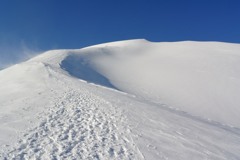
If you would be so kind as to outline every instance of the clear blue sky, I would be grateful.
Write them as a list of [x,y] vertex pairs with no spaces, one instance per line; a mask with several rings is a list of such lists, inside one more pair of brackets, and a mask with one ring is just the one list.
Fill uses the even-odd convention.
[[60,48],[77,48],[105,42],[129,39],[144,38],[151,41],[180,41],[184,40],[205,41],[222,41],[227,42],[240,43],[240,0],[0,0],[0,62],[12,58],[18,59],[19,55],[23,53],[23,50],[46,50]]

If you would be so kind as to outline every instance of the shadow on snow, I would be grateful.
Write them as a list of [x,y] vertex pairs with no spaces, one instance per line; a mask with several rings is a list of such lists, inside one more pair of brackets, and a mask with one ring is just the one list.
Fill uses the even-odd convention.
[[83,80],[87,81],[88,83],[92,83],[110,88],[116,89],[119,90],[114,86],[112,85],[108,79],[96,71],[92,68],[87,60],[77,55],[70,55],[64,59],[61,63],[61,68],[67,71],[70,75]]

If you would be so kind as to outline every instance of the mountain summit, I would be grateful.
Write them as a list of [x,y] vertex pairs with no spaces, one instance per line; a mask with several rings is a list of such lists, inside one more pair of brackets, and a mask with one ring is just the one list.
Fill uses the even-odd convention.
[[46,52],[30,60],[0,71],[0,157],[8,159],[104,159],[240,159],[240,110],[239,106],[240,102],[240,45],[236,44],[216,42],[194,42],[190,41],[178,42],[150,42],[143,39],[107,43],[79,49],[69,50],[54,50]]

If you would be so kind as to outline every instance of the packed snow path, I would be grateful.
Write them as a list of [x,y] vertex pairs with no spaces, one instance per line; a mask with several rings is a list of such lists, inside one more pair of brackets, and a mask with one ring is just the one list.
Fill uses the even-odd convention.
[[86,91],[68,86],[62,95],[56,92],[52,94],[59,95],[56,100],[55,107],[50,108],[46,119],[37,127],[31,130],[19,143],[17,148],[16,148],[8,154],[6,159],[140,159],[137,154],[136,147],[127,133],[129,130],[128,126],[122,126],[125,122],[125,118],[120,109],[108,102]]

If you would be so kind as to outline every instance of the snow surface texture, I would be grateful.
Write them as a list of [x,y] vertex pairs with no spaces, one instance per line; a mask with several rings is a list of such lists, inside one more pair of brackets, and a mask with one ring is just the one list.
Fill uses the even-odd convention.
[[144,40],[129,40],[98,45],[76,50],[57,50],[44,53],[28,61],[0,71],[0,159],[113,159],[218,159],[235,160],[240,159],[240,100],[238,96],[240,92],[240,45],[236,44],[213,42],[188,42],[155,43]]

